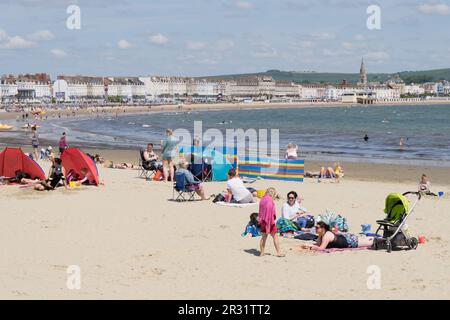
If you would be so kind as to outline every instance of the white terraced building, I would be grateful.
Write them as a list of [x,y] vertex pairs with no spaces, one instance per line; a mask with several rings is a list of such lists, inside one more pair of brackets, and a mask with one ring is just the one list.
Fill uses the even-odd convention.
[[43,101],[50,101],[52,94],[52,90],[50,76],[43,73],[37,74],[28,74],[15,76],[11,75],[3,76],[0,81],[0,97],[2,102],[25,102],[29,103]]
[[53,96],[59,101],[71,102],[96,101],[103,101],[105,96],[105,90],[104,79],[101,77],[73,76],[59,76],[57,80],[53,84]]

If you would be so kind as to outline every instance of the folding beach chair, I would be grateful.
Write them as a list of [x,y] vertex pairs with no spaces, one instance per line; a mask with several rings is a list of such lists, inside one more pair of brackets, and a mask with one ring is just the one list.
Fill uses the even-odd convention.
[[195,199],[195,194],[196,194],[195,190],[190,190],[187,185],[185,175],[184,173],[176,172],[175,175],[175,181],[173,191],[173,200],[178,201],[194,201]]
[[140,150],[139,163],[139,168],[138,177],[140,178],[144,178],[148,180],[152,179],[152,177],[156,174],[157,168],[153,165],[149,165],[147,161],[144,158],[144,150],[142,149]]
[[203,162],[201,163],[191,163],[189,166],[188,170],[192,173],[195,178],[202,182],[209,181],[212,179],[212,166],[207,164]]

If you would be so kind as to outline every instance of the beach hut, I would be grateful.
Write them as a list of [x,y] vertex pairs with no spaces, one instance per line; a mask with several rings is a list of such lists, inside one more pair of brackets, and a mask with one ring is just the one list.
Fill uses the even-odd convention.
[[81,171],[84,167],[87,171],[95,180],[95,184],[98,185],[99,183],[99,177],[97,168],[95,163],[93,159],[87,155],[77,148],[69,148],[64,151],[61,157],[62,165],[65,170],[66,174],[71,170],[72,170],[79,175],[82,180],[84,177],[81,173]]
[[15,177],[17,169],[29,175],[31,179],[45,180],[45,174],[41,167],[33,160],[25,154],[23,152],[20,148],[14,148],[6,147],[0,154],[0,176],[9,177],[7,178]]

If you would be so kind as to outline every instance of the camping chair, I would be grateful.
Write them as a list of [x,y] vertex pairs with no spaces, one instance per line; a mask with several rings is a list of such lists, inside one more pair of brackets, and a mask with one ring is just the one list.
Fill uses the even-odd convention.
[[202,182],[208,181],[212,179],[212,172],[211,165],[209,165],[204,162],[200,163],[191,163],[189,166],[188,170],[192,173],[195,178]]
[[149,166],[147,161],[144,158],[144,151],[142,148],[140,151],[139,163],[139,167],[138,178],[144,178],[148,180],[150,180],[156,173],[157,169],[156,167],[151,165]]
[[189,189],[187,184],[186,181],[185,174],[183,173],[177,172],[175,175],[175,181],[173,191],[173,200],[178,201],[194,201],[195,195],[196,194],[195,190],[193,190]]

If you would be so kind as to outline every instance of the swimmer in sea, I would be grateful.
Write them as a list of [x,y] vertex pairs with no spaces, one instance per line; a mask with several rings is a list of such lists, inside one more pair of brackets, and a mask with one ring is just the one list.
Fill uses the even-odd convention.
[[369,138],[367,134],[366,134],[363,139],[364,139],[365,142],[368,142]]

